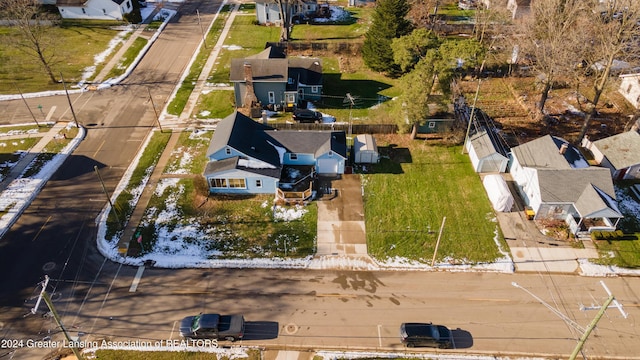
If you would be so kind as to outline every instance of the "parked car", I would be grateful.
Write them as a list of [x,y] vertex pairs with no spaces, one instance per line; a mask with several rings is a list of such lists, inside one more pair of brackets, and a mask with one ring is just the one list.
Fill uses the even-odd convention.
[[231,341],[235,341],[243,338],[245,327],[244,317],[240,315],[202,314],[194,316],[189,316],[182,319],[180,326],[180,333],[182,337],[193,339],[221,339]]
[[293,118],[296,122],[305,123],[322,123],[322,115],[320,112],[308,109],[296,109],[293,114]]
[[453,348],[453,339],[451,330],[442,325],[435,325],[431,323],[402,323],[400,329],[400,335],[402,343],[407,347],[412,347],[421,346],[443,348]]

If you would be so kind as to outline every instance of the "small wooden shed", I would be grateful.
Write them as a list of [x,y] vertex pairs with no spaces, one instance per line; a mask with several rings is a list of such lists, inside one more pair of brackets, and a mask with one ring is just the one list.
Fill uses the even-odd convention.
[[360,134],[355,137],[353,146],[354,156],[354,162],[358,164],[369,163],[377,163],[379,160],[379,155],[377,146],[375,140],[371,134]]

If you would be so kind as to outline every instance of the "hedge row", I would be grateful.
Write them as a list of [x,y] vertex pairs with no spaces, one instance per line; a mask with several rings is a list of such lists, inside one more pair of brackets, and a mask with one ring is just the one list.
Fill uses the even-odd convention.
[[625,234],[622,230],[610,231],[604,231],[596,230],[590,233],[591,237],[594,240],[619,240],[625,238]]

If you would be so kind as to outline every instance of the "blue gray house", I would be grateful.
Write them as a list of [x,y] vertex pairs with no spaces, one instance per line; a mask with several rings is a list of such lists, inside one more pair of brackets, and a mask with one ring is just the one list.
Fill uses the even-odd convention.
[[260,123],[238,112],[234,112],[219,123],[212,139],[206,155],[209,161],[205,169],[204,174],[211,193],[242,194],[275,194],[277,198],[287,201],[305,200],[310,198],[318,175],[329,176],[338,176],[344,173],[347,155],[346,138],[344,131],[298,131],[276,130]]
[[267,47],[266,49],[255,55],[244,58],[231,59],[230,80],[234,87],[236,108],[245,108],[259,103],[264,107],[269,107],[292,110],[303,101],[315,101],[320,100],[322,92],[322,64],[320,59],[297,57],[286,58],[284,53],[274,47]]

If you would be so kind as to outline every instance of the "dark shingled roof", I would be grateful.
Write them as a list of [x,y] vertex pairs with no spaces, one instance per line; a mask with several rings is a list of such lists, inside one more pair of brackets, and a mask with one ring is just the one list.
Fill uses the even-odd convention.
[[207,151],[208,156],[228,146],[250,157],[263,161],[276,167],[280,167],[280,157],[274,146],[269,142],[271,139],[265,134],[265,130],[272,129],[236,111],[218,123],[212,140]]
[[278,131],[268,131],[269,135],[285,147],[289,152],[296,153],[303,153],[312,154],[318,156],[331,150],[335,153],[345,158],[347,150],[346,145],[346,134],[342,131],[296,131],[280,130]]
[[245,76],[244,65],[246,63],[251,65],[252,75],[254,81],[269,82],[287,82],[288,76],[287,59],[249,59],[251,58],[240,59],[236,58],[231,60],[230,75],[230,82],[241,82],[245,81]]
[[300,84],[309,85],[322,85],[322,67],[321,60],[316,58],[299,58],[293,57],[288,59],[289,61],[289,77],[297,80]]

